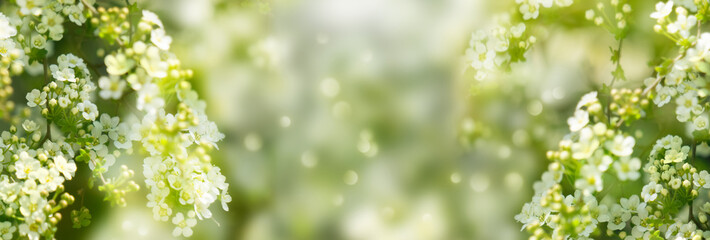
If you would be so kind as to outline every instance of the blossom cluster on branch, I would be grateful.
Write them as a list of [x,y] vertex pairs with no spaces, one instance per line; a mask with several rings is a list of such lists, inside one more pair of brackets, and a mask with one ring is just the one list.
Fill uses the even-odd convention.
[[[102,191],[108,204],[126,206],[126,194],[141,188],[133,179],[135,171],[123,165],[121,155],[136,154],[145,157],[142,172],[149,192],[147,199],[155,220],[174,223],[173,235],[190,237],[198,219],[212,218],[211,206],[218,201],[225,212],[231,199],[226,181],[219,168],[213,164],[209,153],[224,136],[208,118],[205,111],[206,105],[192,88],[189,81],[193,71],[181,67],[179,59],[169,50],[173,39],[167,35],[162,22],[156,14],[133,5],[107,8],[97,7],[93,0],[17,0],[2,2],[0,16],[0,117],[11,126],[0,134],[0,238],[7,239],[18,237],[33,239],[45,238],[52,239],[63,216],[60,211],[66,208],[72,209],[71,217],[74,227],[88,226],[90,218],[89,209],[75,204],[75,193],[66,190],[64,184],[74,179],[79,171],[91,172],[87,187]],[[67,29],[87,34],[70,37],[73,43],[85,38],[102,39],[100,48],[92,53],[104,62],[90,63],[80,45],[70,52],[55,52],[54,44],[67,38]],[[26,102],[14,102],[9,100],[14,91],[12,80],[36,81],[36,88],[24,93]],[[112,102],[120,107],[114,112],[107,112],[99,102]]]
[[[618,45],[610,47],[612,68],[610,82],[583,96],[567,121],[570,131],[559,143],[559,149],[547,152],[546,158],[550,161],[540,180],[533,184],[534,193],[530,202],[525,203],[520,214],[514,217],[531,234],[530,239],[588,239],[606,237],[628,239],[710,239],[710,225],[707,218],[710,213],[710,173],[696,163],[697,147],[710,141],[708,75],[710,71],[710,33],[704,32],[703,25],[709,18],[710,4],[707,0],[683,1],[662,0],[647,8],[656,9],[647,17],[656,22],[652,29],[647,29],[667,38],[677,51],[673,58],[653,59],[653,75],[646,80],[630,79],[627,85],[636,85],[636,88],[614,88],[615,82],[627,80],[620,60],[624,42],[634,22],[629,21],[633,9],[644,9],[642,3],[621,0],[593,1],[592,8],[582,12],[581,16],[597,26],[601,26],[613,36]],[[477,79],[484,79],[493,72],[510,70],[510,62],[524,61],[526,52],[536,40],[521,36],[536,32],[533,20],[545,17],[538,12],[541,7],[551,8],[553,1],[516,1],[519,15],[505,18],[504,24],[488,34],[474,34],[466,54]],[[676,125],[688,129],[685,135],[671,134],[648,140],[656,143],[648,147],[637,144],[645,135],[633,126],[642,121],[655,121],[655,112],[666,105],[672,105]],[[638,189],[628,188],[621,192],[613,190],[616,185],[633,186],[630,182],[640,182]],[[509,19],[519,19],[517,24]],[[559,6],[571,6],[571,2]]]
[[524,61],[527,52],[536,41],[536,37],[526,31],[527,26],[525,21],[537,19],[542,8],[562,7],[566,7],[572,4],[572,0],[516,0],[522,20],[508,14],[504,14],[497,16],[492,26],[486,30],[479,30],[473,33],[469,42],[469,46],[466,51],[466,61],[475,72],[475,79],[480,80],[489,79],[491,75],[495,75],[499,69],[508,70],[512,63]]

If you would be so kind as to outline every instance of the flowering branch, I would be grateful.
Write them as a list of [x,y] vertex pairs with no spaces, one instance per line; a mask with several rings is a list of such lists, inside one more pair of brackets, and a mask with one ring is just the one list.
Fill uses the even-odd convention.
[[[560,141],[558,150],[548,152],[547,157],[551,162],[539,181],[534,184],[535,193],[531,201],[524,205],[521,213],[515,217],[536,239],[562,238],[585,239],[602,234],[625,239],[698,239],[710,237],[710,232],[705,232],[710,205],[706,198],[699,197],[699,192],[710,190],[710,173],[705,170],[699,170],[694,166],[698,142],[710,140],[710,125],[706,110],[710,107],[710,103],[701,100],[706,96],[707,76],[710,72],[710,33],[701,33],[700,25],[710,7],[705,1],[697,1],[692,4],[693,10],[689,10],[689,2],[675,8],[675,20],[670,19],[675,4],[671,1],[656,3],[656,11],[649,16],[657,21],[654,31],[671,39],[681,50],[675,59],[665,61],[655,68],[656,76],[645,81],[646,89],[613,89],[613,83],[621,72],[619,63],[620,47],[613,51],[612,62],[617,65],[609,89],[610,94],[607,107],[603,112],[596,92],[584,95],[577,105],[573,116],[568,119],[570,134]],[[646,111],[651,110],[650,100],[659,108],[672,101],[675,101],[675,116],[679,123],[688,123],[692,137],[692,146],[683,145],[683,137],[670,135],[657,139],[648,155],[633,152],[637,140],[620,128],[621,123],[631,124],[636,120],[647,117]],[[624,1],[610,1],[615,18],[609,18],[604,3],[598,3],[597,7],[586,12],[585,17],[598,25],[604,25],[615,35],[621,46],[626,27],[625,16],[632,8]],[[616,198],[607,193],[612,186],[605,176],[610,175],[621,181],[634,181],[640,179],[641,169],[646,173],[645,184],[638,194]],[[688,205],[688,218],[680,219],[679,214]],[[695,213],[694,204],[697,199],[705,202]],[[574,185],[561,184],[562,178],[574,180]],[[648,161],[642,169],[639,157],[646,157]],[[691,34],[693,26],[697,28],[697,34]],[[618,122],[610,121],[619,118]],[[569,195],[564,192],[575,192]]]
[[[9,17],[0,12],[0,102],[0,110],[9,115],[16,105],[6,97],[12,92],[11,76],[24,77],[24,70],[33,63],[42,62],[43,86],[26,93],[26,107],[22,104],[19,114],[10,117],[11,128],[0,133],[2,170],[8,173],[0,176],[0,208],[4,210],[0,215],[0,238],[53,239],[61,217],[59,211],[69,207],[74,201],[72,194],[64,191],[64,184],[72,179],[84,163],[93,174],[86,186],[91,189],[97,181],[97,189],[105,194],[104,200],[112,205],[125,206],[127,194],[140,188],[132,179],[135,172],[122,164],[117,176],[108,172],[123,154],[144,154],[143,174],[146,178],[145,185],[150,191],[147,197],[156,221],[171,221],[175,226],[172,235],[190,237],[198,219],[212,218],[210,206],[218,200],[225,211],[231,199],[226,181],[219,167],[213,166],[209,153],[224,136],[205,113],[205,106],[187,80],[193,75],[191,70],[182,68],[176,55],[169,51],[172,38],[167,35],[158,16],[145,9],[139,14],[126,7],[95,8],[93,0],[67,1],[49,0],[30,4],[26,1],[4,2],[0,4],[12,4],[19,10]],[[48,42],[65,40],[64,22],[79,25],[90,24],[86,29],[105,41],[105,49],[114,49],[98,57],[104,58],[106,76],[93,76],[88,67],[95,67],[70,52],[53,57],[48,50]],[[119,116],[110,116],[107,110],[99,107],[94,100],[97,95],[102,100],[126,102],[119,107],[134,110]],[[91,215],[86,207],[76,206],[71,215],[75,227],[87,226]],[[46,131],[43,135],[38,121],[46,121]],[[59,135],[52,138],[52,126],[57,127]],[[135,105],[129,104],[128,96],[135,97]],[[80,46],[74,49],[82,57]],[[93,69],[93,74],[100,74],[99,69]],[[168,104],[173,96],[175,104]],[[48,63],[55,58],[56,64]]]

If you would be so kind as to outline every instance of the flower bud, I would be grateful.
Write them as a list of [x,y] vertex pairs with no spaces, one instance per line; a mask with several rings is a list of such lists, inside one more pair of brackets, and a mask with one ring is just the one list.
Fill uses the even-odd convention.
[[701,223],[706,223],[707,221],[707,215],[705,213],[701,212],[700,211],[698,218]]
[[594,114],[600,113],[602,108],[601,104],[598,103],[598,102],[594,102],[588,109],[589,113]]
[[146,32],[150,32],[152,29],[152,27],[147,23],[143,21],[141,21],[138,25],[138,27],[139,31]]
[[564,151],[560,152],[559,156],[560,160],[568,160],[570,156],[570,153],[567,151]]
[[14,62],[11,66],[11,70],[13,74],[18,75],[22,73],[23,69],[23,67],[21,63]]

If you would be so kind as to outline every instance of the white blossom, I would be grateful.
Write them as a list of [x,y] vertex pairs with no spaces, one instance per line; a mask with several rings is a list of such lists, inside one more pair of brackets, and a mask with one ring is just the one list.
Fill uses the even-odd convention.
[[116,75],[112,75],[109,77],[103,76],[99,78],[98,85],[101,90],[99,93],[100,97],[104,99],[112,99],[116,100],[120,98],[123,94],[123,92],[126,86],[126,82],[121,80]]
[[196,224],[196,219],[194,218],[195,212],[190,211],[187,218],[184,217],[183,213],[180,212],[175,215],[172,220],[172,223],[176,225],[172,233],[174,237],[184,236],[185,237],[190,237],[193,233],[192,229]]
[[645,202],[651,202],[655,200],[662,189],[663,189],[661,185],[654,182],[651,182],[646,185],[643,188],[641,193],[641,197],[643,198]]
[[623,181],[628,180],[636,180],[640,177],[640,173],[638,172],[641,167],[641,161],[637,158],[621,157],[618,161],[614,162],[614,168],[616,172],[619,179]]
[[68,160],[63,156],[59,155],[61,156],[58,156],[53,159],[55,166],[55,167],[67,180],[71,180],[75,173],[77,169],[77,167],[74,161],[72,160]]
[[17,29],[13,26],[11,25],[10,21],[7,16],[6,16],[2,13],[0,13],[0,40],[4,40],[11,37],[15,36],[17,33]]
[[635,143],[635,139],[630,136],[625,137],[621,135],[616,135],[612,141],[607,141],[604,146],[615,155],[621,157],[628,156],[632,154]]
[[576,159],[585,159],[591,156],[595,150],[599,147],[600,141],[594,137],[593,131],[589,128],[583,128],[579,133],[579,141],[572,144],[571,148],[573,153],[572,157]]
[[655,6],[656,11],[652,13],[651,13],[650,17],[655,19],[659,19],[659,20],[666,17],[672,12],[673,8],[673,1],[669,1],[665,3],[661,2],[658,2]]
[[597,92],[595,91],[594,91],[584,95],[578,103],[576,107],[577,110],[581,109],[581,108],[586,106],[587,107],[591,104],[595,102],[598,102],[597,96]]
[[161,49],[164,50],[168,50],[172,41],[171,37],[166,35],[165,31],[161,28],[158,28],[151,31],[151,42],[156,46]]
[[164,104],[164,100],[158,95],[160,91],[157,85],[153,84],[148,84],[143,86],[139,92],[138,90],[137,109],[145,111],[149,113],[155,113],[158,109],[162,108]]
[[589,120],[589,115],[587,111],[581,110],[576,110],[573,117],[570,117],[567,121],[570,131],[575,132],[580,130],[588,124]]
[[135,64],[134,60],[128,58],[123,54],[119,53],[115,55],[107,55],[105,59],[106,70],[109,74],[118,76],[124,74],[133,68]]

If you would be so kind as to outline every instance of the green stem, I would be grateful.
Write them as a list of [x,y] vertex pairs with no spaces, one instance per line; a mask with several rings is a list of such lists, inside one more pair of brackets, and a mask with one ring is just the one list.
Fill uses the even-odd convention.
[[[607,123],[608,126],[611,126],[611,111],[610,106],[612,101],[611,90],[616,80],[616,74],[612,74],[612,79],[609,86],[608,98],[606,111]],[[621,38],[618,42],[618,46],[615,54],[618,54],[617,63],[616,61],[617,66],[615,69],[620,67],[621,49],[623,45],[623,38]]]

